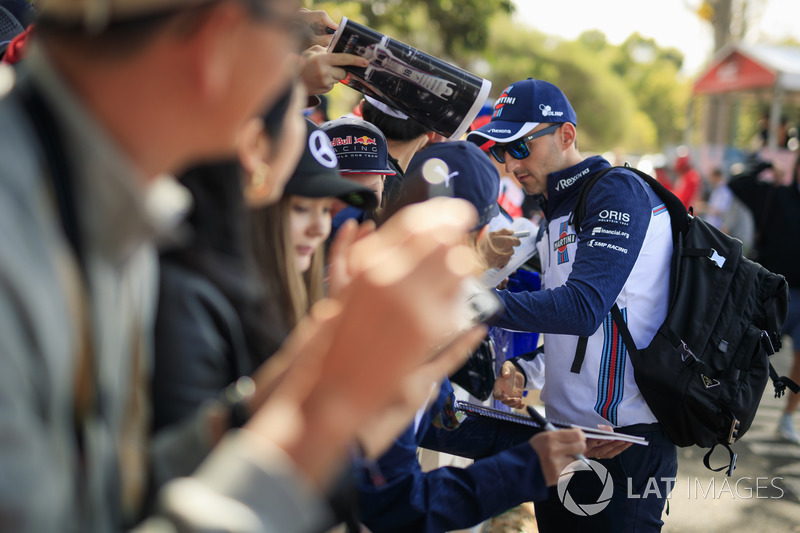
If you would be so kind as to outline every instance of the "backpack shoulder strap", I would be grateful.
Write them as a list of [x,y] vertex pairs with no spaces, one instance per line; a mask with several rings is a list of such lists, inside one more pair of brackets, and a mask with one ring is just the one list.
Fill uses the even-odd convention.
[[704,466],[709,470],[715,472],[720,472],[724,470],[724,473],[730,478],[736,466],[737,458],[737,454],[733,452],[729,445],[725,443],[720,443],[720,445],[726,448],[729,454],[729,460],[728,464],[714,469],[710,464],[711,455],[712,455],[715,449],[718,444],[714,444],[704,456],[703,461]]
[[583,218],[585,217],[586,203],[588,195],[595,183],[615,167],[612,166],[601,170],[588,177],[581,187],[576,204],[572,212],[570,223],[574,226],[576,234],[580,232],[580,228]]
[[[638,361],[640,353],[634,342],[620,309],[615,302],[611,310],[612,318],[616,324],[624,344],[632,358],[632,361]],[[573,373],[579,374],[584,360],[588,341],[587,337],[579,336],[574,358],[570,370]]]
[[609,167],[600,171],[589,177],[582,186],[573,212],[571,221],[577,234],[580,232],[581,224],[585,215],[587,199],[592,188],[596,182],[615,168],[621,168],[634,173],[644,180],[663,202],[670,214],[674,240],[677,242],[678,233],[684,233],[688,230],[689,220],[685,206],[677,197],[651,176],[627,164],[625,166]]
[[[612,166],[599,171],[589,177],[580,189],[576,203],[571,216],[571,222],[575,229],[576,234],[580,232],[582,221],[586,213],[586,202],[590,192],[595,183],[615,168],[623,168],[634,173],[642,178],[664,203],[670,215],[673,235],[673,243],[681,243],[681,236],[688,231],[689,217],[685,208],[680,200],[655,179],[647,174],[626,164],[622,167],[616,167]],[[628,351],[638,357],[638,350],[634,343],[617,305],[610,311],[622,335]],[[579,373],[585,356],[587,341],[585,337],[580,336],[571,368],[572,373]],[[670,295],[672,293],[675,282],[673,278],[671,284]]]

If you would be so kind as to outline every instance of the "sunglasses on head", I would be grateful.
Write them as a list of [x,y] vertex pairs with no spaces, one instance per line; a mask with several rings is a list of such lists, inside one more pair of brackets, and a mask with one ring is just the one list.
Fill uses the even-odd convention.
[[507,153],[513,158],[519,160],[525,159],[531,154],[527,144],[530,141],[539,137],[555,132],[563,124],[559,123],[547,127],[532,134],[514,141],[500,145],[496,144],[489,148],[489,150],[493,157],[501,164],[505,164],[505,153]]

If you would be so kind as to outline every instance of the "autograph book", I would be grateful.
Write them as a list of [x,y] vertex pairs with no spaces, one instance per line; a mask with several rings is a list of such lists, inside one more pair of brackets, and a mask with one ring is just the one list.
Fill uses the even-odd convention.
[[[541,429],[541,426],[529,417],[519,414],[507,412],[485,406],[462,401],[457,401],[455,407],[457,411],[460,411],[470,416],[478,416],[532,427]],[[588,438],[604,440],[612,440],[623,441],[641,445],[648,445],[649,443],[645,438],[638,436],[628,434],[581,426],[552,419],[548,420],[555,426],[562,429],[575,428],[583,430]]]

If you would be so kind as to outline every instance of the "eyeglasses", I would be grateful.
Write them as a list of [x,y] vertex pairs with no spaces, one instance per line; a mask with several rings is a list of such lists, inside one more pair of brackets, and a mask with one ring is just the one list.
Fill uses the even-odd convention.
[[549,126],[526,137],[518,139],[509,143],[498,145],[496,144],[489,148],[489,150],[493,157],[501,164],[505,164],[505,157],[504,153],[508,153],[513,158],[519,160],[525,159],[530,155],[530,151],[528,147],[527,143],[532,140],[542,136],[554,133],[562,124],[560,123]]

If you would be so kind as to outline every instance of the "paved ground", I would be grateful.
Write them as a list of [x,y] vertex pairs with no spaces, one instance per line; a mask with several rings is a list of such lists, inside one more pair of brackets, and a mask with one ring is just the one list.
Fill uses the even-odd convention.
[[[679,448],[679,471],[669,504],[669,514],[664,516],[663,533],[714,533],[779,531],[800,533],[800,446],[780,441],[774,431],[786,398],[775,399],[770,384],[765,392],[755,420],[747,434],[732,447],[738,454],[737,467],[731,478],[706,470],[702,461],[706,450],[695,448]],[[486,533],[536,533],[537,529],[530,509],[522,507],[513,510],[481,528],[471,530]],[[773,357],[773,364],[780,375],[787,375],[791,359],[791,346],[788,340],[782,351]],[[727,459],[727,452],[720,450],[719,463]],[[795,414],[795,422],[800,429],[800,414]]]
[[[748,532],[763,533],[775,531],[800,533],[800,446],[781,441],[775,434],[775,428],[786,398],[774,399],[771,381],[764,393],[755,421],[744,437],[732,447],[738,455],[737,467],[731,477],[709,471],[702,463],[706,450],[694,447],[679,449],[679,468],[676,482],[669,503],[669,515],[665,514],[663,533],[717,533]],[[532,506],[520,506],[490,522],[465,531],[469,533],[537,533]],[[780,376],[788,374],[792,350],[791,341],[787,339],[782,350],[771,359]],[[713,463],[727,461],[727,453],[723,448]],[[800,413],[795,413],[795,425],[800,429]]]
[[[774,399],[770,384],[765,392],[755,420],[750,430],[733,448],[739,455],[736,469],[731,478],[706,470],[702,462],[705,451],[698,448],[679,449],[679,469],[676,484],[670,499],[670,512],[664,519],[663,533],[705,533],[749,531],[762,532],[769,531],[800,532],[800,446],[780,441],[775,435],[775,427],[786,398]],[[791,347],[787,341],[783,351],[773,356],[773,365],[781,375],[787,374],[791,360]],[[800,429],[800,415],[795,414],[795,422]],[[728,456],[720,454],[720,462]]]

